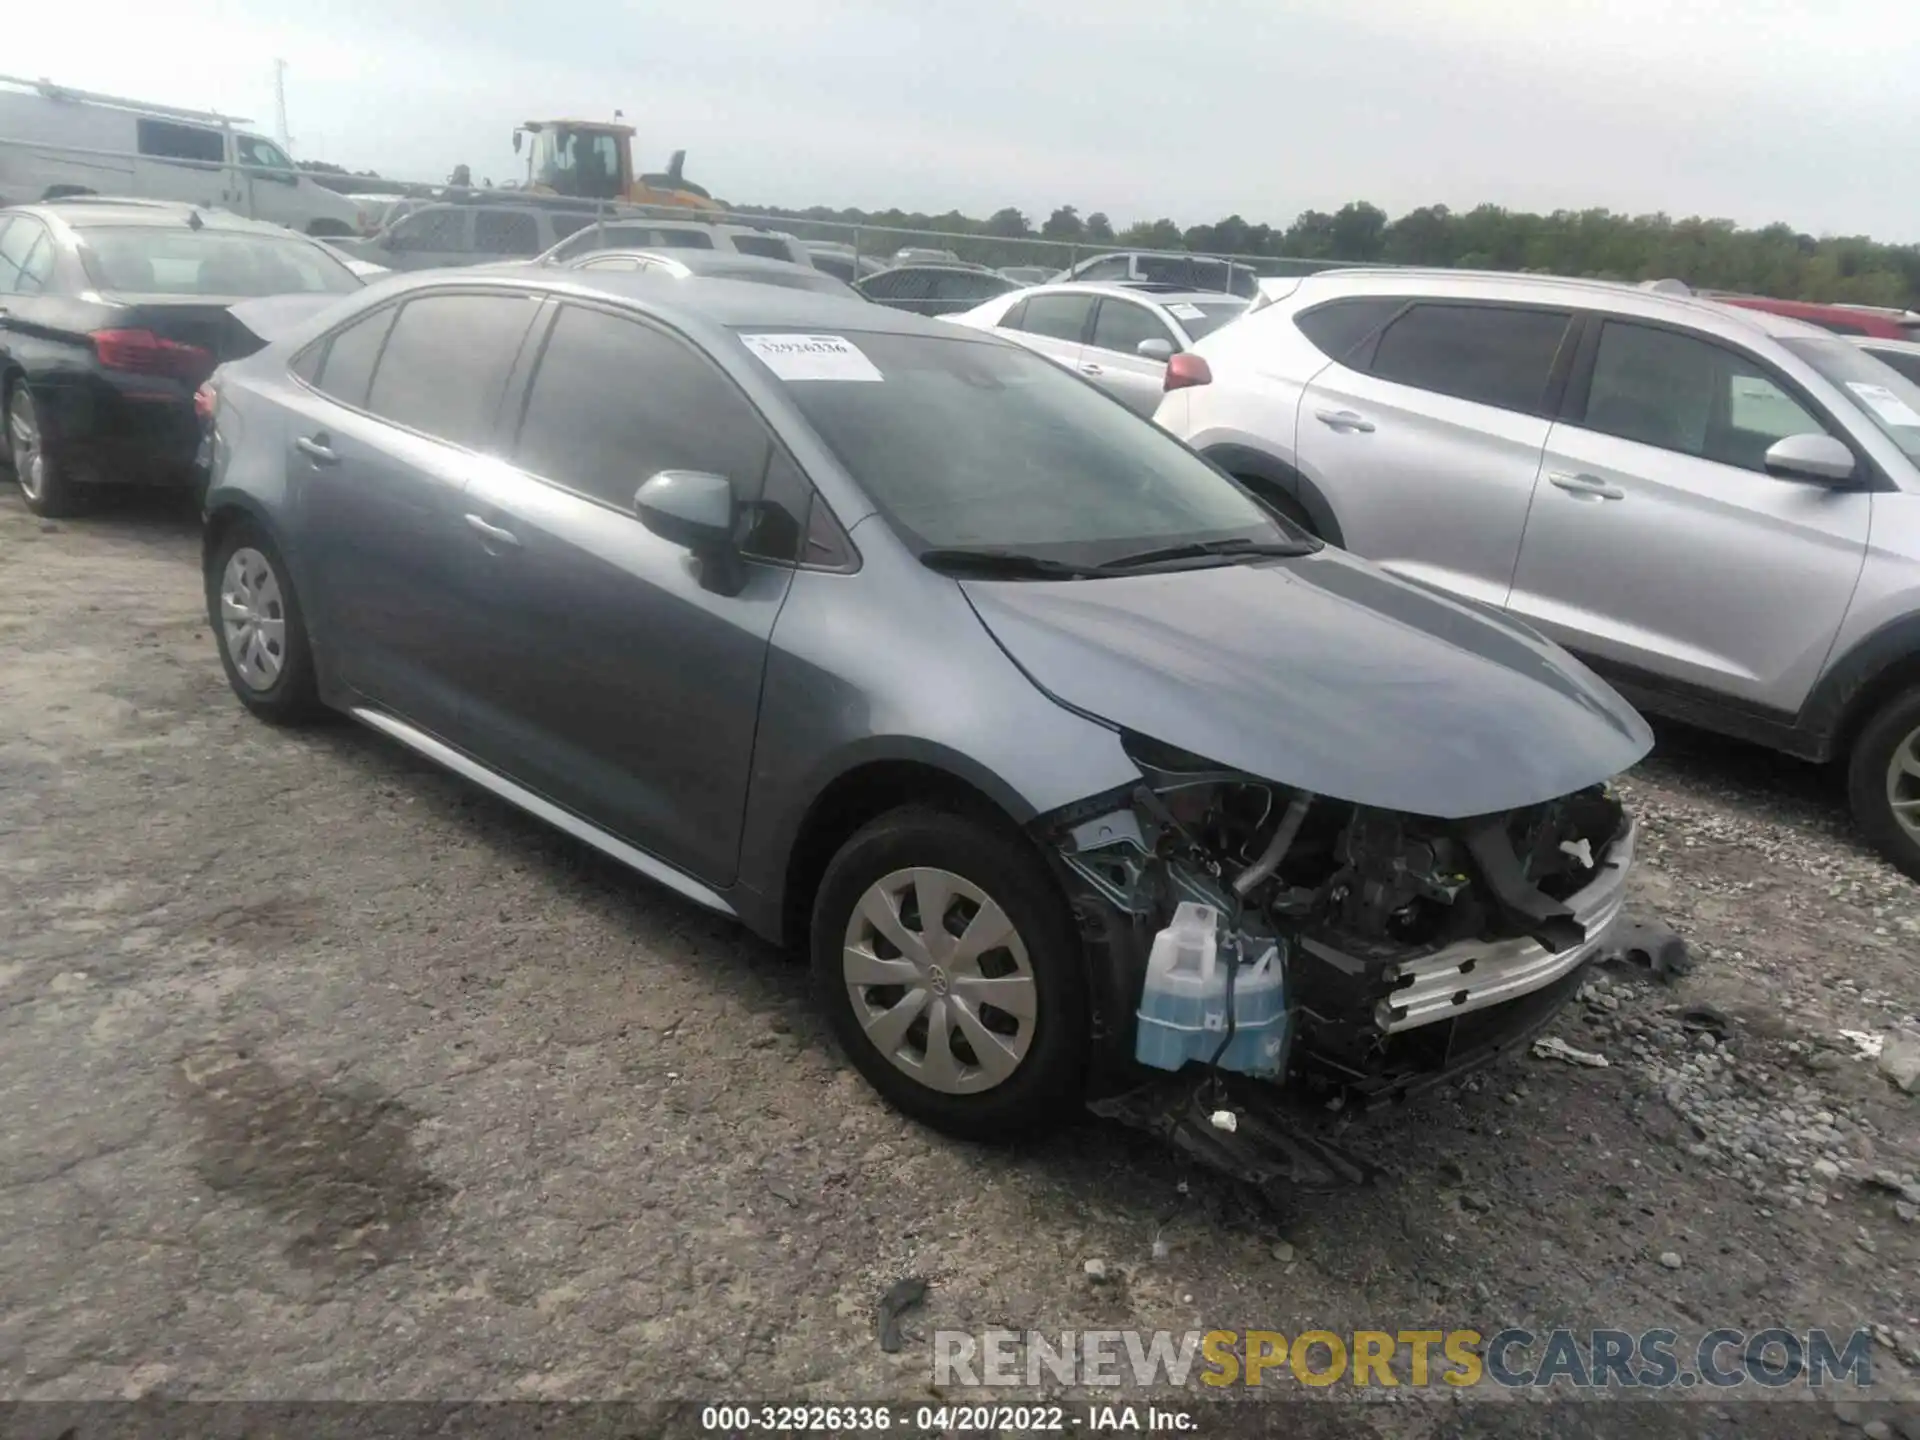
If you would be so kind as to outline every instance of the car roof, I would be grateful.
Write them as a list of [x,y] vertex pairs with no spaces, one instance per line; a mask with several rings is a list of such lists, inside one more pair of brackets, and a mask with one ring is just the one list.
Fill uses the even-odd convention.
[[525,264],[473,270],[419,272],[418,286],[383,282],[382,295],[393,296],[414,288],[458,286],[465,274],[532,285],[555,292],[599,293],[619,301],[623,307],[651,313],[683,328],[729,330],[746,326],[927,335],[952,340],[956,327],[850,296],[711,277],[693,277],[671,286],[641,272],[583,271]]
[[1057,293],[1100,295],[1165,307],[1174,304],[1210,304],[1233,303],[1244,305],[1249,303],[1246,298],[1222,291],[1202,290],[1144,290],[1136,286],[1098,282],[1074,281],[1047,281],[1026,287],[1022,294]]
[[616,247],[587,251],[566,263],[570,268],[578,268],[589,261],[614,256],[643,257],[676,263],[696,274],[709,270],[736,273],[755,272],[824,274],[811,266],[772,257],[717,250],[694,250],[672,247]]
[[1286,297],[1295,311],[1321,293],[1329,295],[1343,291],[1388,295],[1403,294],[1436,298],[1487,299],[1606,308],[1616,313],[1684,323],[1711,320],[1776,338],[1833,338],[1830,331],[1774,312],[1730,305],[1706,297],[1657,291],[1626,282],[1524,273],[1423,267],[1361,267],[1355,266],[1302,275]]
[[228,232],[285,235],[296,233],[277,225],[253,220],[223,210],[196,206],[188,203],[129,197],[84,196],[70,197],[8,207],[0,213],[27,213],[76,229],[102,225],[121,227],[188,228],[191,217],[198,216],[199,228]]
[[1842,337],[1863,348],[1878,350],[1890,350],[1898,353],[1920,355],[1920,341],[1904,340],[1874,335],[1850,335]]

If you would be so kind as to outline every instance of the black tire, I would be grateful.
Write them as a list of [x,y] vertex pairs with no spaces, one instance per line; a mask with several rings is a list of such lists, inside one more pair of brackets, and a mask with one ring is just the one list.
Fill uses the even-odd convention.
[[[1068,906],[1040,858],[1014,829],[964,815],[913,806],[891,811],[863,827],[833,856],[816,895],[810,929],[815,993],[846,1056],[883,1097],[907,1115],[947,1134],[973,1140],[1009,1142],[1053,1127],[1078,1114],[1083,1104],[1090,1015],[1083,965]],[[848,930],[868,889],[896,871],[922,867],[952,872],[985,893],[1007,916],[1024,947],[1036,1014],[1029,1021],[986,1007],[995,1025],[1032,1025],[1026,1051],[1011,1074],[997,1084],[971,1093],[946,1093],[911,1076],[880,1051],[861,1023],[842,965]],[[956,1053],[971,1051],[957,1018],[951,1031]],[[989,951],[998,967],[1012,966],[1011,951]],[[876,986],[862,993],[886,1004],[885,992]],[[925,1025],[917,1020],[922,1053],[926,1048]],[[976,1026],[984,1010],[971,1010]]]
[[[1848,796],[1855,821],[1877,851],[1907,875],[1920,881],[1920,836],[1902,826],[1892,805],[1896,798],[1920,800],[1920,775],[1907,775],[1896,791],[1890,792],[1889,773],[1901,753],[1920,761],[1920,685],[1913,685],[1883,702],[1870,717],[1852,747],[1848,767]],[[1920,813],[1913,820],[1920,825]]]
[[[74,482],[60,450],[58,437],[50,433],[44,416],[24,378],[17,377],[0,389],[0,426],[4,426],[4,448],[8,466],[30,512],[48,519],[64,518],[82,512],[88,497],[83,487]],[[39,457],[33,479],[29,478],[32,462],[15,453],[16,439],[15,416],[22,411],[37,438]]]
[[[251,521],[239,521],[228,526],[208,553],[204,576],[209,620],[223,668],[236,696],[253,714],[270,723],[288,725],[307,723],[325,715],[318,697],[316,677],[302,611],[284,559],[262,530]],[[274,599],[258,599],[257,608],[264,618],[279,618],[281,629],[277,671],[266,684],[258,684],[242,671],[223,615],[222,590],[229,565],[242,550],[258,556],[272,576]]]

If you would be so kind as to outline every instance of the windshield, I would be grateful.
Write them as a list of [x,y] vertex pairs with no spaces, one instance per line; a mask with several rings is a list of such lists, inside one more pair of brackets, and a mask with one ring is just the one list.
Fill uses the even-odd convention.
[[[1158,546],[1213,538],[1285,543],[1302,539],[1224,477],[1158,428],[1044,358],[1014,346],[926,336],[862,333],[843,337],[811,337],[852,351],[825,364],[776,358],[769,364],[807,420],[898,533],[916,550],[985,547],[1093,565]],[[749,348],[765,356],[773,337],[750,337]],[[835,378],[789,378],[812,370]]]
[[1856,410],[1887,436],[1915,463],[1920,463],[1920,387],[1855,344],[1841,340],[1791,338],[1780,342],[1854,401]]
[[1190,338],[1197,341],[1246,311],[1249,302],[1237,300],[1179,302],[1169,305],[1168,309],[1178,320]]
[[341,261],[316,244],[290,236],[150,226],[144,227],[88,227],[79,231],[81,260],[91,281],[100,289],[126,295],[182,295],[243,298],[302,293],[348,293],[362,288],[362,281]]

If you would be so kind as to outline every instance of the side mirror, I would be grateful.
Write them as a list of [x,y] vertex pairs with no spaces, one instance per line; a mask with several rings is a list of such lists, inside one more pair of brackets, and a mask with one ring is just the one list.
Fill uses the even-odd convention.
[[708,586],[725,594],[738,592],[740,568],[734,533],[736,505],[730,480],[725,476],[699,471],[671,470],[655,474],[637,490],[634,505],[637,517],[649,532],[684,548],[704,563]]
[[1169,361],[1174,353],[1170,341],[1157,338],[1149,338],[1139,342],[1136,347],[1136,353],[1142,357],[1162,363]]
[[1763,464],[1767,473],[1783,478],[1808,481],[1825,485],[1844,486],[1855,478],[1857,465],[1854,455],[1845,444],[1833,436],[1817,433],[1804,433],[1789,436],[1777,441],[1766,451]]

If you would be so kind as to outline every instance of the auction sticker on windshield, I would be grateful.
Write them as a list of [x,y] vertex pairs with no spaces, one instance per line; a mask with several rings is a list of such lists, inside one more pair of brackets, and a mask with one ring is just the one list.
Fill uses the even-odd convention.
[[1920,427],[1920,414],[1891,390],[1882,385],[1863,382],[1849,382],[1848,387],[1859,400],[1889,425],[1908,427]]
[[773,334],[744,334],[739,337],[747,349],[768,366],[777,377],[788,381],[829,381],[880,382],[884,377],[864,353],[845,337],[836,335],[777,333]]
[[1169,312],[1178,318],[1185,320],[1200,320],[1206,318],[1205,312],[1195,305],[1187,302],[1182,302],[1168,306]]

